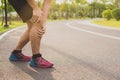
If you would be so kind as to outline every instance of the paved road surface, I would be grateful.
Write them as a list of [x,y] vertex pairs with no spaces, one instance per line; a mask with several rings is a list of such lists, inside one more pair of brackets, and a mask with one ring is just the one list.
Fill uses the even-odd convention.
[[[42,40],[41,47],[41,53],[42,51],[44,57],[51,61],[55,64],[54,68],[50,69],[45,69],[31,68],[27,62],[10,62],[8,59],[9,55],[11,51],[15,46],[16,43],[22,33],[25,29],[25,27],[22,27],[16,30],[14,30],[5,36],[0,40],[0,80],[120,80],[120,29],[116,30],[118,29],[105,28],[90,24],[88,21],[81,21],[75,20],[77,21],[59,21],[51,22],[47,24],[47,30]],[[30,44],[29,44],[25,47],[23,52],[27,55],[31,55],[31,51]]]

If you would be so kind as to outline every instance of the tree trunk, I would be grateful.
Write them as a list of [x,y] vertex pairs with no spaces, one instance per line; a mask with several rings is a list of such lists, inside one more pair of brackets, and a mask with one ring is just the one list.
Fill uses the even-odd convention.
[[120,0],[118,0],[118,8],[120,8]]
[[3,26],[4,22],[4,10],[2,10],[2,19],[1,26]]
[[120,0],[116,0],[117,7],[120,8]]

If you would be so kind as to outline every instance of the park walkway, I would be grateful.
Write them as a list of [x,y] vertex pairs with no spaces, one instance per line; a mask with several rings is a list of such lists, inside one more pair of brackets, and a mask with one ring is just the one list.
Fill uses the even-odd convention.
[[[120,35],[120,31],[115,29],[109,29],[97,27],[93,27],[92,25],[87,24],[83,24],[83,22],[79,21],[55,21],[57,22],[53,22],[47,23],[47,26],[46,33],[44,36],[42,40],[41,47],[41,53],[42,51],[44,57],[49,60],[53,62],[55,64],[53,68],[49,69],[43,69],[33,68],[29,66],[29,62],[10,62],[8,59],[11,51],[15,46],[20,36],[25,30],[26,27],[21,27],[17,29],[11,31],[0,39],[0,80],[120,80]],[[30,43],[28,43],[23,50],[23,52],[27,55],[31,55],[31,50]]]

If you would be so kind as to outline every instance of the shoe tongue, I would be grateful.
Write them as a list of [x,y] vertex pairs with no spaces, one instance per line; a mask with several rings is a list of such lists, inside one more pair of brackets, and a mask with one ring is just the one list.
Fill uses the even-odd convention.
[[25,58],[27,56],[23,55],[25,54],[19,53],[15,55],[19,58]]
[[22,53],[22,50],[15,50],[11,53],[15,54]]

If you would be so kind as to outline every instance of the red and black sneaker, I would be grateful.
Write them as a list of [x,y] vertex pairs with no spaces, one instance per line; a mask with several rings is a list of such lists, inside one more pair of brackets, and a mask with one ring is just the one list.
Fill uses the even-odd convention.
[[35,59],[31,59],[30,64],[30,66],[34,67],[43,68],[52,68],[53,66],[54,65],[50,62],[46,60],[42,57],[39,57]]
[[31,59],[31,57],[30,56],[26,56],[22,53],[20,53],[14,54],[12,52],[9,58],[10,61],[30,61]]

